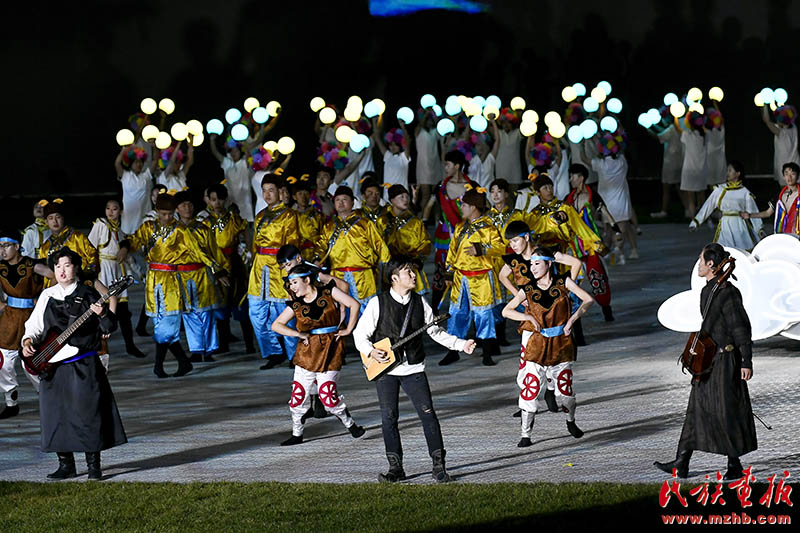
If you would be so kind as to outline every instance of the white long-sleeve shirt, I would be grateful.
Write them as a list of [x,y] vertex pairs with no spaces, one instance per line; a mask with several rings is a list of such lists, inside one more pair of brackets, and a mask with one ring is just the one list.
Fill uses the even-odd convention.
[[76,281],[65,288],[58,284],[52,286],[42,291],[29,318],[25,323],[25,331],[22,340],[31,339],[35,344],[43,338],[47,332],[44,329],[44,312],[50,299],[63,300],[74,291],[78,286],[78,282]]
[[[353,333],[353,337],[356,348],[362,353],[370,353],[373,349],[373,345],[370,339],[376,329],[380,313],[379,300],[376,295],[368,303]],[[452,335],[437,325],[433,325],[428,328],[427,332],[433,340],[451,350],[463,351],[465,345],[467,341]],[[388,374],[396,376],[404,376],[425,371],[424,361],[417,364],[410,364],[405,361],[393,368]],[[433,321],[434,315],[431,307],[424,298],[419,300],[423,303],[424,320],[426,324]],[[390,289],[390,295],[396,301],[404,305],[410,301],[411,293],[401,296],[394,289]]]

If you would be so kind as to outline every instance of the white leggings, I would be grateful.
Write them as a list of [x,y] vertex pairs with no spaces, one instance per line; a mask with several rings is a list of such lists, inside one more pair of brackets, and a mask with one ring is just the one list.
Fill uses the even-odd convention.
[[354,424],[352,417],[348,414],[344,398],[338,394],[337,383],[339,371],[317,372],[312,372],[295,365],[294,378],[289,404],[292,417],[293,427],[292,432],[294,436],[302,436],[304,427],[302,416],[308,411],[310,404],[310,394],[315,386],[318,390],[319,399],[327,412],[337,416],[347,428]]
[[[6,406],[17,406],[17,393],[18,383],[16,373],[15,364],[19,356],[18,350],[9,350],[0,348],[0,390],[4,393]],[[29,373],[22,364],[24,372],[33,385],[37,393],[39,392],[39,378]]]

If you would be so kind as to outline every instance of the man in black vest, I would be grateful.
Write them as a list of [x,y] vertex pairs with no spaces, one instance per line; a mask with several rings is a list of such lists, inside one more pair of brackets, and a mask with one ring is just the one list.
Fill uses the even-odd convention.
[[[445,452],[438,419],[433,408],[430,389],[425,371],[422,337],[416,337],[394,353],[397,361],[393,368],[375,382],[382,414],[382,430],[389,467],[388,473],[379,475],[379,481],[394,482],[405,479],[402,461],[402,448],[398,428],[398,398],[401,385],[414,405],[422,424],[430,455],[433,461],[433,477],[438,482],[448,482],[452,480],[445,468]],[[362,353],[367,353],[378,362],[388,361],[386,352],[374,348],[372,343],[388,337],[394,345],[398,340],[422,328],[434,319],[433,311],[428,303],[414,291],[416,280],[414,266],[409,258],[397,257],[388,262],[385,271],[391,282],[391,290],[370,299],[353,333],[356,348]],[[437,342],[449,349],[472,353],[476,345],[474,340],[458,339],[435,324],[427,329],[428,334]]]

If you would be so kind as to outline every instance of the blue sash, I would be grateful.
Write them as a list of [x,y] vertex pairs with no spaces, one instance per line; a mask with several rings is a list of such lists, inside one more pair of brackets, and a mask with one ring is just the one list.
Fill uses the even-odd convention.
[[328,326],[330,327],[325,327],[313,329],[310,332],[310,334],[317,335],[333,333],[337,332],[339,330],[339,326]]
[[564,334],[564,330],[565,326],[561,325],[562,326],[557,326],[546,328],[542,328],[539,332],[542,336],[547,337],[554,337],[559,336]]
[[71,363],[87,357],[92,357],[90,356],[98,355],[98,351],[90,351],[92,352],[88,352],[84,353],[63,361],[60,362],[62,363]]
[[34,308],[34,300],[31,298],[20,298],[9,296],[7,298],[7,303],[10,307],[22,309],[27,309]]

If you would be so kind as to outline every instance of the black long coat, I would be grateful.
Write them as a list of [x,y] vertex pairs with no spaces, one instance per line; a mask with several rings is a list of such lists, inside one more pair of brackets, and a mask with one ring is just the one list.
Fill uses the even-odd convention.
[[[757,449],[756,431],[747,384],[741,377],[741,368],[752,368],[752,347],[750,322],[744,309],[740,292],[735,286],[726,281],[717,291],[704,318],[702,330],[707,332],[722,351],[718,351],[713,361],[712,371],[706,380],[693,381],[684,424],[679,443],[679,450],[696,450],[738,457]],[[701,312],[705,307],[715,282],[711,281],[703,289],[701,295]],[[725,346],[733,346],[733,350],[725,351]]]

